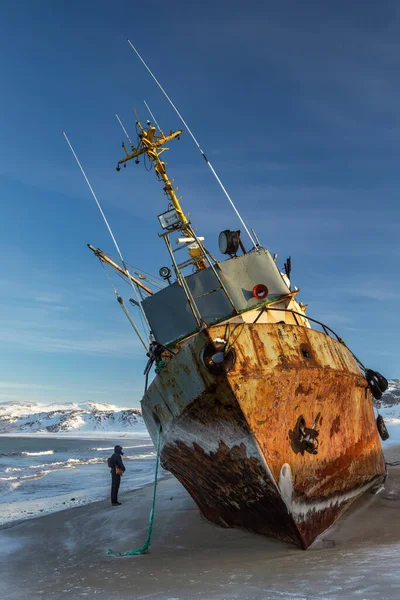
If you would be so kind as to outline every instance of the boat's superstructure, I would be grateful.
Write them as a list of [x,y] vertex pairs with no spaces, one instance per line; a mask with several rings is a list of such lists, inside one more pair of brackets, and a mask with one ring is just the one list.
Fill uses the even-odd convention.
[[[230,257],[220,262],[208,250],[183,211],[160,155],[166,150],[165,143],[179,136],[180,131],[165,135],[150,124],[145,129],[138,120],[139,140],[118,164],[117,170],[128,161],[146,155],[163,185],[170,204],[165,212],[159,216],[160,234],[170,255],[172,270],[164,266],[159,272],[168,283],[163,289],[142,299],[141,308],[150,327],[151,336],[142,409],[144,418],[153,440],[161,426],[161,459],[163,466],[173,473],[191,494],[205,517],[223,526],[240,526],[306,547],[335,521],[355,498],[384,479],[386,471],[373,409],[371,383],[385,380],[375,373],[367,381],[358,361],[342,341],[326,325],[318,332],[306,314],[306,306],[297,301],[298,290],[290,284],[290,260],[286,261],[284,274],[277,268],[276,258],[258,243],[246,252],[238,231],[223,231],[220,236],[220,250]],[[154,364],[156,375],[148,386],[148,374]],[[188,254],[179,262],[177,252],[186,250]]]

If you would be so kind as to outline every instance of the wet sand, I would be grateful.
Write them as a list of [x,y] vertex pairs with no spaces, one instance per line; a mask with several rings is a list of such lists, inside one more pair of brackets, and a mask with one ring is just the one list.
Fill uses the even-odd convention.
[[[106,547],[121,551],[142,545],[146,536],[152,493],[152,487],[121,495],[122,506],[112,508],[104,501],[30,520],[0,531],[0,600],[76,599],[120,600],[137,599],[168,600],[187,600],[197,598],[212,600],[283,600],[318,600],[322,599],[393,600],[400,598],[400,467],[389,467],[389,476],[384,490],[375,496],[367,492],[348,512],[305,552],[284,543],[237,529],[223,529],[213,525],[202,518],[196,506],[181,485],[172,477],[159,484],[151,550],[148,555],[123,558],[110,558],[105,555]],[[388,448],[386,455],[388,461],[400,460],[400,446]]]

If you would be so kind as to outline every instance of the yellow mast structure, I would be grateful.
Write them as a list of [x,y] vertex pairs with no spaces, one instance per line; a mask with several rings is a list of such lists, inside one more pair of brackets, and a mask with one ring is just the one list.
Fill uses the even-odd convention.
[[164,190],[170,199],[181,223],[181,230],[186,233],[186,226],[189,222],[180,205],[180,200],[177,196],[171,181],[168,177],[166,170],[166,164],[160,158],[161,154],[169,149],[163,145],[171,140],[177,138],[181,135],[182,130],[171,132],[168,136],[161,132],[157,136],[155,127],[150,124],[147,130],[143,127],[138,118],[136,122],[140,130],[140,140],[137,147],[131,145],[131,152],[128,151],[124,142],[122,143],[126,156],[118,162],[117,171],[120,171],[121,165],[133,159],[138,160],[139,155],[147,155],[150,161],[154,164],[157,175],[164,183]]
[[128,151],[124,142],[122,143],[126,156],[118,162],[116,171],[120,171],[122,163],[125,167],[127,162],[133,159],[137,162],[139,156],[146,155],[154,166],[158,178],[164,182],[164,190],[173,205],[180,223],[179,227],[184,234],[191,240],[188,249],[191,260],[180,265],[176,263],[169,239],[168,230],[163,236],[174,265],[177,277],[187,296],[190,307],[199,326],[201,326],[201,316],[195,305],[195,300],[180,269],[193,263],[197,271],[207,269],[207,263],[214,274],[221,288],[225,293],[235,311],[235,306],[214,264],[215,260],[205,248],[195,232],[180,205],[180,201],[166,171],[166,164],[160,158],[161,154],[169,149],[164,146],[167,142],[180,136],[183,130],[171,132],[166,136],[159,128],[159,136],[156,129],[148,120],[148,128],[144,129],[137,116],[136,124],[140,130],[139,141],[136,148],[131,142],[131,152]]

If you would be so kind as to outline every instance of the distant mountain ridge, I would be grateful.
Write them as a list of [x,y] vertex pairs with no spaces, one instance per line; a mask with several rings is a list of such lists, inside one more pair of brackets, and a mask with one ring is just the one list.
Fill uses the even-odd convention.
[[375,405],[381,414],[384,416],[385,420],[391,421],[395,421],[400,420],[400,379],[389,380],[389,387],[383,396],[381,400],[375,400]]
[[[143,433],[147,435],[147,431],[140,409],[128,408],[122,408],[114,405],[89,401],[82,403],[70,403],[43,405],[38,403],[13,401],[0,403],[0,434],[53,433],[61,433],[80,434],[121,432],[126,433]],[[387,421],[400,422],[400,379],[396,379],[389,382],[389,388],[380,401],[375,401],[375,406]]]
[[74,433],[107,432],[146,433],[146,429],[140,409],[128,408],[123,408],[113,405],[94,402],[55,404],[47,405],[31,402],[14,402],[0,403],[0,434],[9,433]]

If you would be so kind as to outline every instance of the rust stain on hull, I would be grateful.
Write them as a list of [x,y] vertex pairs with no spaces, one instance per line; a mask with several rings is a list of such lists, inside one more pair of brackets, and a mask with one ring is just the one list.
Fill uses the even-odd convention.
[[153,438],[157,422],[161,422],[163,429],[162,461],[189,491],[205,517],[224,526],[239,526],[281,539],[305,548],[335,521],[354,499],[386,475],[385,464],[374,417],[371,394],[352,356],[344,346],[322,333],[298,326],[262,323],[246,324],[235,343],[236,362],[229,374],[213,375],[203,365],[201,357],[203,348],[216,338],[224,338],[224,325],[211,328],[191,339],[156,378],[142,401],[143,415]]
[[[301,545],[302,541],[295,524],[281,498],[279,490],[264,465],[246,422],[237,403],[233,408],[231,402],[218,408],[218,421],[213,410],[215,404],[213,396],[206,394],[193,405],[174,425],[167,434],[161,455],[162,462],[186,488],[196,502],[204,516],[211,521],[224,527],[237,526],[245,528]],[[199,442],[193,441],[194,437],[198,438]]]

